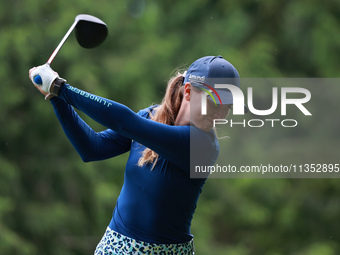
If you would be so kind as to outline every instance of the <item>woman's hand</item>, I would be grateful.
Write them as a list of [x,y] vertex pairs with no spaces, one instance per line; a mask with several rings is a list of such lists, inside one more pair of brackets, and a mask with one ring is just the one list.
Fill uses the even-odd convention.
[[[50,94],[52,86],[53,86],[55,79],[59,77],[58,73],[57,73],[51,69],[50,65],[46,63],[46,64],[36,67],[31,68],[29,71],[29,77],[31,80],[34,86],[44,95],[45,95],[45,99],[47,99],[54,96]],[[35,78],[38,76],[40,76],[42,84],[35,83]]]

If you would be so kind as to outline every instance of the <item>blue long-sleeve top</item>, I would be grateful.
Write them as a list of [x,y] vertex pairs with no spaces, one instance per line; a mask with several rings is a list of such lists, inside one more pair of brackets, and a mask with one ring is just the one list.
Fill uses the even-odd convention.
[[[60,89],[59,96],[51,99],[52,105],[65,133],[81,157],[86,162],[107,159],[121,154],[130,151],[124,174],[124,183],[117,201],[109,227],[122,234],[140,241],[152,243],[181,243],[190,241],[193,237],[190,232],[190,226],[199,196],[206,179],[190,179],[190,171],[195,163],[190,148],[195,148],[195,154],[199,153],[197,164],[213,165],[216,160],[219,150],[219,145],[213,132],[204,132],[194,126],[173,126],[160,123],[150,120],[150,111],[154,110],[153,106],[135,113],[127,107],[118,103],[86,92],[66,84]],[[141,167],[136,164],[147,146],[159,155],[156,165],[152,168],[152,162]],[[83,121],[72,107],[74,107],[83,112],[94,120],[108,128],[101,132],[96,132]]]

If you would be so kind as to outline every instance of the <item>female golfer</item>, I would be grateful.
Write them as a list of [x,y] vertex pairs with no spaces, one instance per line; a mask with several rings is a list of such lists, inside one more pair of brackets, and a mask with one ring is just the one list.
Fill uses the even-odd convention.
[[[34,84],[51,102],[65,133],[81,157],[85,162],[107,159],[130,151],[124,175],[124,183],[114,209],[112,219],[94,254],[194,254],[193,236],[189,230],[198,199],[206,178],[190,178],[190,170],[193,164],[213,165],[218,156],[219,146],[213,129],[213,120],[225,118],[228,114],[232,101],[231,92],[224,90],[214,90],[214,84],[209,84],[208,78],[239,78],[237,71],[231,64],[220,56],[208,56],[196,60],[184,74],[180,74],[170,79],[162,103],[158,106],[153,106],[135,113],[124,105],[89,93],[68,85],[47,64],[30,69],[29,76]],[[77,115],[73,106],[109,129],[97,133],[92,129]],[[209,100],[205,100],[206,114],[202,115],[203,94],[209,92],[209,88],[216,92],[213,96],[210,92]],[[196,159],[190,155],[191,148],[200,154]],[[41,77],[42,85],[34,83],[37,76]]]

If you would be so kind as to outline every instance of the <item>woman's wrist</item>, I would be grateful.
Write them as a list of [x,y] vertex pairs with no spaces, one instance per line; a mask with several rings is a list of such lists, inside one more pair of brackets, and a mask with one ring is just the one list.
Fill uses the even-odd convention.
[[50,93],[54,96],[58,96],[60,89],[64,84],[65,84],[66,80],[62,78],[57,77],[59,78],[56,78],[52,84],[50,89]]
[[62,78],[57,77],[53,82],[50,87],[50,93],[45,94],[45,100],[48,100],[54,97],[58,97],[61,87],[65,84],[66,80]]

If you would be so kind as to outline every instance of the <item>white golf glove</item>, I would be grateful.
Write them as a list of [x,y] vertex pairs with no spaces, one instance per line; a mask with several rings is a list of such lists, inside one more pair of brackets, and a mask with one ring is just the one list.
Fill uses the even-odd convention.
[[[31,69],[30,76],[30,78],[34,85],[39,86],[40,86],[43,91],[47,93],[50,93],[50,90],[51,86],[55,80],[55,79],[59,77],[58,73],[57,73],[51,69],[50,65],[47,63],[45,64]],[[43,82],[41,84],[35,83],[40,79],[37,79],[37,76],[40,76],[41,80],[39,81]]]

